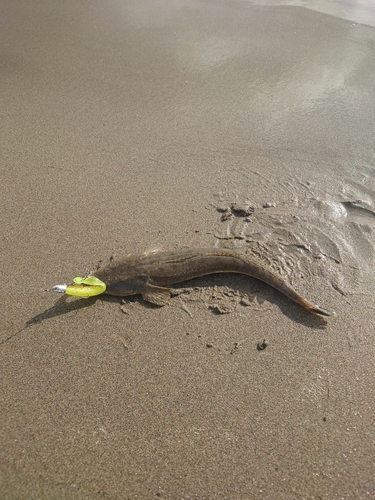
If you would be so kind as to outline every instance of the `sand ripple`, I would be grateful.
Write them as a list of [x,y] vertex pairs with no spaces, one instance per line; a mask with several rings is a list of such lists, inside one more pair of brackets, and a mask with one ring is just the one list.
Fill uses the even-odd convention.
[[279,197],[254,208],[254,212],[245,217],[231,208],[240,205],[251,205],[250,199],[242,198],[233,200],[222,194],[218,196],[217,208],[222,214],[221,230],[217,234],[217,246],[232,246],[246,250],[257,255],[291,282],[301,282],[301,279],[314,280],[314,277],[328,281],[334,289],[344,296],[356,292],[357,288],[373,275],[375,215],[375,190],[367,175],[364,183],[349,181],[343,182],[341,191],[335,196],[315,192],[313,187],[309,187],[309,196],[295,196],[292,200],[282,199],[282,192]]

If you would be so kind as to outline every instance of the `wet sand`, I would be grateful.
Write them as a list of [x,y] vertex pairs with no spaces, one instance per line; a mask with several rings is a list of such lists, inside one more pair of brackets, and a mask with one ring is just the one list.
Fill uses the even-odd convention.
[[[1,9],[1,205],[2,301],[0,359],[1,396],[0,497],[5,499],[126,498],[202,499],[221,498],[303,499],[374,499],[374,288],[375,177],[374,170],[374,28],[299,7],[254,5],[237,1],[140,1],[42,2],[3,2]],[[137,297],[124,302],[117,298],[70,299],[40,290],[94,270],[99,260],[156,246],[171,249],[208,246],[238,248],[256,255],[291,283],[302,295],[337,312],[337,318],[319,319],[266,285],[242,276],[217,275],[188,282],[167,308],[155,308]],[[237,209],[251,205],[249,214]]]

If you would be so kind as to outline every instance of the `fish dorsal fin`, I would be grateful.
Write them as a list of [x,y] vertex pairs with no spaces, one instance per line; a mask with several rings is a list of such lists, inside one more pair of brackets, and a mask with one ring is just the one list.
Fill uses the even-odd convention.
[[146,250],[144,253],[145,255],[161,253],[167,251],[162,246],[158,245],[154,245],[150,247],[146,249]]
[[153,304],[161,307],[169,304],[171,294],[170,289],[149,284],[146,285],[146,291],[142,295],[143,299]]

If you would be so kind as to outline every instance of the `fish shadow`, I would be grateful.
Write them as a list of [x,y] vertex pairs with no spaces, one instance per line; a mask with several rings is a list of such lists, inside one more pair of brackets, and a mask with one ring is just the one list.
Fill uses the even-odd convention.
[[25,324],[26,327],[41,323],[46,320],[62,315],[92,306],[96,302],[97,297],[93,297],[80,299],[69,301],[67,295],[62,295],[56,302],[53,306],[47,309],[33,317],[28,320]]
[[[218,273],[209,277],[196,278],[178,285],[179,289],[195,287],[210,289],[214,286],[225,286],[229,289],[252,298],[259,297],[261,302],[269,302],[276,305],[281,311],[286,316],[295,322],[311,328],[319,328],[323,329],[327,324],[327,320],[323,317],[306,310],[286,297],[281,293],[262,283],[254,278],[250,279],[245,277]],[[34,316],[27,321],[24,328],[37,324],[49,319],[81,310],[94,305],[97,300],[113,303],[121,304],[125,298],[106,295],[71,300],[72,298],[64,294],[57,300],[53,306]],[[135,295],[130,297],[126,297],[126,302],[138,302],[144,307],[158,310],[159,306],[150,303],[142,299],[141,295]],[[211,309],[213,315],[218,313]]]
[[[123,298],[113,296],[103,295],[85,298],[74,298],[64,294],[54,303],[56,304],[31,318],[25,323],[25,328],[37,324],[39,324],[46,320],[81,310],[94,305],[97,300],[120,304]],[[158,307],[150,304],[153,307]]]
[[[223,273],[218,273],[207,277],[201,277],[179,284],[178,289],[191,288],[201,288],[212,289],[215,285],[226,287],[234,292],[239,292],[241,295],[249,298],[251,303],[257,298],[260,304],[268,302],[277,306],[283,314],[296,323],[314,329],[325,329],[328,323],[325,317],[304,308],[287,297],[277,290],[255,278],[252,278],[240,275]],[[222,314],[215,308],[211,308],[211,313],[219,316]],[[240,306],[244,308],[249,306]],[[142,299],[138,299],[143,303]]]
[[86,299],[80,299],[71,301],[67,301],[68,297],[67,295],[62,295],[56,302],[53,306],[45,310],[26,321],[23,327],[1,341],[0,345],[4,344],[31,326],[39,324],[49,319],[72,312],[92,306],[96,302],[97,297],[93,297]]
[[[259,297],[261,303],[267,301],[277,306],[283,314],[295,322],[312,329],[325,329],[328,323],[324,317],[304,309],[271,287],[254,278],[250,278],[239,275],[222,273],[218,273],[206,277],[196,278],[192,280],[181,283],[176,286],[180,289],[187,288],[202,288],[211,289],[215,286],[225,286],[230,290],[236,291],[248,297]],[[124,297],[117,297],[106,295],[102,295],[93,297],[68,300],[72,298],[64,294],[57,300],[53,306],[36,315],[29,319],[21,329],[15,332],[0,342],[0,346],[5,343],[22,332],[29,327],[53,318],[90,307],[98,300],[120,304],[124,301]],[[135,295],[130,297],[126,297],[126,302],[138,302],[144,307],[152,309],[160,308],[142,299],[141,295]],[[217,315],[221,314],[215,308],[211,308],[211,313]]]

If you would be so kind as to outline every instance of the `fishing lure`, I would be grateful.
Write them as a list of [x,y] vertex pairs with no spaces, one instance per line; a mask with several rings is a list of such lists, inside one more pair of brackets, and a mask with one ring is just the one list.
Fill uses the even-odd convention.
[[84,297],[87,298],[93,296],[99,295],[105,292],[106,286],[104,282],[93,276],[89,276],[85,278],[77,277],[73,279],[74,284],[68,286],[66,285],[57,285],[53,286],[51,290],[55,292],[65,293],[72,296]]

